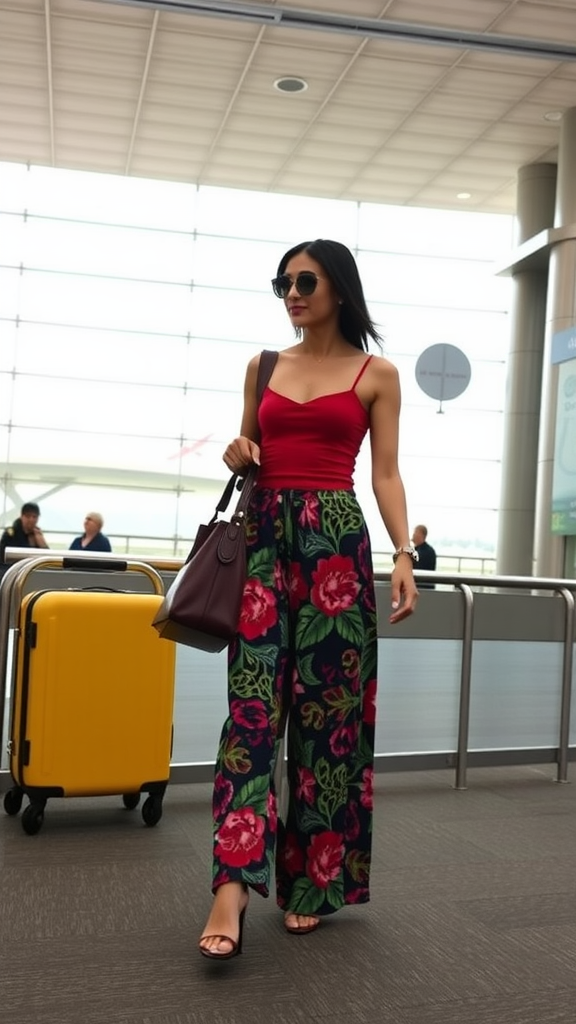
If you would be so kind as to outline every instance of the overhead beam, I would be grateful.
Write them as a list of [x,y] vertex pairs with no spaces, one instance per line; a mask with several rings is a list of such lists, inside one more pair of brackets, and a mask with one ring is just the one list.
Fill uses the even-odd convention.
[[421,24],[390,21],[280,6],[272,7],[257,3],[239,3],[228,0],[100,0],[102,2],[125,6],[248,22],[277,27],[338,33],[382,40],[415,43],[489,52],[496,52],[523,57],[533,57],[558,61],[576,61],[576,46],[558,42],[505,35],[496,33],[480,33]]

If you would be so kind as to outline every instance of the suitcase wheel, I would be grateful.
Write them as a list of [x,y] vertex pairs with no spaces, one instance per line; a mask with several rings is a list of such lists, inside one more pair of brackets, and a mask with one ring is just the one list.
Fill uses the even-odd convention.
[[4,809],[7,814],[13,816],[18,814],[21,810],[23,799],[23,791],[18,787],[14,787],[6,792],[3,803]]
[[162,816],[162,797],[158,795],[149,795],[142,806],[142,817],[145,824],[150,827],[155,826],[160,820]]
[[42,826],[44,818],[44,805],[30,803],[23,812],[21,821],[23,830],[29,835],[34,835],[38,833]]
[[138,805],[140,801],[140,793],[127,793],[122,796],[123,803],[125,808],[129,810],[134,810]]

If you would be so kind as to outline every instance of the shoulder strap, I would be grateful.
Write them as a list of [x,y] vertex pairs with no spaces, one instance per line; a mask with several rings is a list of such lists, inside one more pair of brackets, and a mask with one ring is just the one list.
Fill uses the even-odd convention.
[[351,390],[355,389],[358,383],[372,358],[372,355],[369,355],[363,364],[352,386]]
[[[236,515],[240,511],[244,511],[247,506],[251,492],[254,486],[256,477],[256,469],[252,468],[245,477],[239,477],[236,473],[231,477],[216,507],[211,523],[217,518],[218,514],[225,511],[230,501],[235,485],[243,492],[236,510]],[[259,405],[266,387],[271,377],[278,358],[278,352],[271,350],[262,350],[260,357],[257,379],[257,404]]]
[[257,403],[259,407],[265,389],[271,377],[278,358],[278,352],[266,349],[261,352],[258,370],[257,383]]

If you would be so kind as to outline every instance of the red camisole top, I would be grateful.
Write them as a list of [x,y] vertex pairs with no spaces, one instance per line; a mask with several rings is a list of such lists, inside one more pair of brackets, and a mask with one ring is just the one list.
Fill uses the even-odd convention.
[[369,414],[360,401],[355,389],[372,357],[368,356],[349,390],[321,396],[304,403],[299,403],[277,393],[269,387],[265,389],[258,412],[261,467],[258,476],[258,486],[275,489],[336,490],[352,490],[355,464],[360,447],[369,425]]

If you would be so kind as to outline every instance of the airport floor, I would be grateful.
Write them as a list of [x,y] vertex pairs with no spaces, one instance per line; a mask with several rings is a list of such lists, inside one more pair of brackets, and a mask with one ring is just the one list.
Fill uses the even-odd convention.
[[43,829],[35,837],[24,834],[18,818],[0,814],[0,920],[1,1020],[15,1024],[369,1024],[573,1024],[576,1020],[576,786],[553,783],[553,766],[470,769],[466,792],[453,790],[453,772],[387,773],[376,775],[372,899],[368,905],[348,908],[329,918],[310,936],[290,936],[282,929],[282,916],[273,901],[252,896],[246,922],[243,955],[217,965],[199,956],[195,945],[209,907],[210,787],[205,784],[171,786],[166,795],[162,820],[155,828],[144,827],[139,811],[126,811],[116,797],[48,801]]

